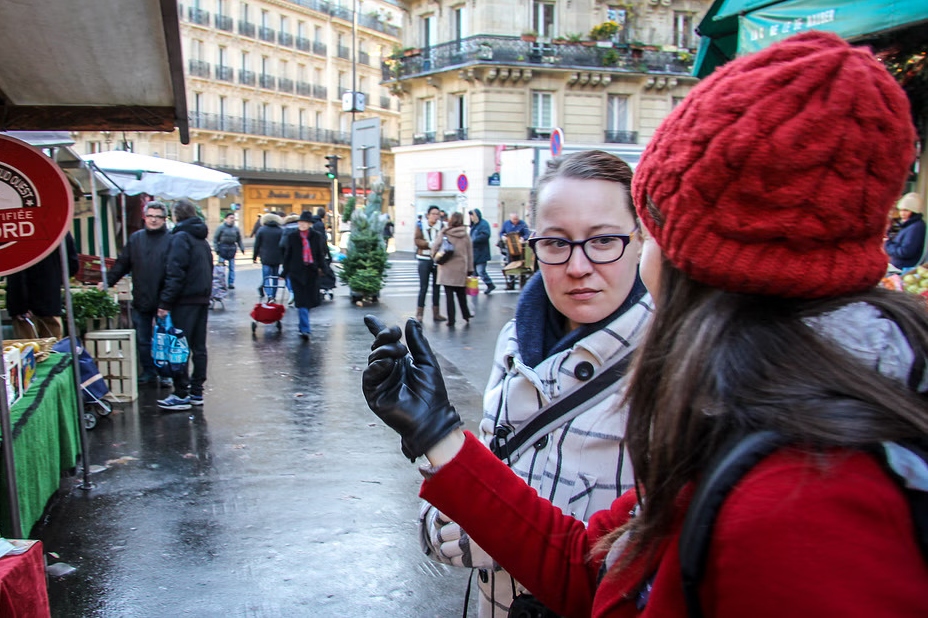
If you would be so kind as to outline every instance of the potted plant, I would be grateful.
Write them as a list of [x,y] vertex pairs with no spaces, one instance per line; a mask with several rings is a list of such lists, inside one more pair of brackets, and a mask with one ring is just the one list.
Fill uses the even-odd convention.
[[560,37],[555,37],[552,39],[552,43],[556,45],[563,45],[567,43],[567,39],[564,37],[562,37],[558,36]]
[[75,324],[81,336],[89,331],[109,329],[113,327],[112,320],[119,315],[119,306],[116,302],[107,292],[93,288],[72,291],[72,304]]
[[537,41],[537,37],[538,35],[536,31],[532,30],[526,30],[521,35],[521,40],[527,42],[533,43]]
[[616,21],[608,20],[593,27],[589,33],[590,38],[596,41],[607,41],[613,39],[619,30],[619,26]]
[[409,57],[418,55],[422,52],[419,48],[411,47],[407,47],[402,50],[404,57]]
[[580,45],[583,41],[583,35],[580,33],[571,33],[566,36],[567,44],[572,45]]
[[365,301],[378,302],[379,291],[382,289],[388,265],[386,248],[382,234],[385,218],[381,213],[383,183],[376,183],[371,192],[366,206],[363,210],[356,207],[351,216],[351,230],[346,257],[341,263],[341,271],[339,275],[342,281],[349,286],[351,301],[356,304],[361,304]]
[[602,63],[604,67],[616,66],[620,59],[619,53],[614,49],[607,50],[602,59]]

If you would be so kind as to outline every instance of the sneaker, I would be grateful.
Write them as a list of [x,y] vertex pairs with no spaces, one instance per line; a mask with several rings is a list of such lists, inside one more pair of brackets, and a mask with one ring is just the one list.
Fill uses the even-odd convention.
[[310,333],[306,332],[300,332],[299,335],[302,340],[307,341],[310,339]]
[[496,285],[491,283],[486,287],[488,288],[484,291],[485,295],[490,295],[492,291],[496,289]]
[[228,284],[227,289],[231,290],[236,288],[235,287],[233,284],[232,284]]
[[166,410],[186,410],[191,408],[191,397],[180,398],[173,394],[172,394],[164,399],[156,401],[159,407]]
[[192,395],[192,393],[189,397],[190,404],[197,406],[201,406],[204,405],[204,399],[202,395]]
[[160,386],[167,387],[171,387],[173,386],[173,382],[172,378],[168,377],[163,377],[159,379]]

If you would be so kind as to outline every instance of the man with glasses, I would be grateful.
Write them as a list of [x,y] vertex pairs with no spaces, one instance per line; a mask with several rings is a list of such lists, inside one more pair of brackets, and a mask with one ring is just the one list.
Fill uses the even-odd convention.
[[[151,201],[145,207],[144,228],[132,234],[113,266],[107,272],[107,284],[111,287],[127,274],[132,276],[132,316],[136,334],[136,342],[141,370],[138,379],[139,384],[157,383],[159,378],[152,359],[151,348],[154,321],[165,272],[165,260],[169,243],[166,225],[167,209],[163,202]],[[161,378],[161,384],[168,387],[172,384],[171,378]],[[102,281],[97,287],[104,289]]]

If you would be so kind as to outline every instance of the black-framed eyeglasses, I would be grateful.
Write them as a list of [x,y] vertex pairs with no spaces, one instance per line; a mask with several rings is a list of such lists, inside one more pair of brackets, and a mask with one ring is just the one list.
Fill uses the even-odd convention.
[[166,216],[164,215],[158,215],[150,214],[146,214],[146,217],[150,218],[161,219],[166,219]]
[[628,234],[606,234],[593,236],[587,239],[574,241],[559,237],[534,237],[527,240],[537,260],[545,265],[561,265],[570,261],[574,247],[580,246],[584,254],[591,263],[598,264],[606,264],[615,262],[622,258],[626,249],[632,238],[638,234],[638,225]]

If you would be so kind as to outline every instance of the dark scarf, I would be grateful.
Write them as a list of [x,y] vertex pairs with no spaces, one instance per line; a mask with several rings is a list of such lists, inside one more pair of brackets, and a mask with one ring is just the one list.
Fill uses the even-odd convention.
[[521,292],[515,314],[517,337],[522,360],[528,366],[534,368],[550,356],[571,347],[579,341],[602,328],[623,314],[646,294],[647,290],[638,275],[627,298],[617,310],[597,323],[582,325],[570,332],[566,332],[567,319],[551,303],[546,293],[542,277],[538,275],[530,278]]

